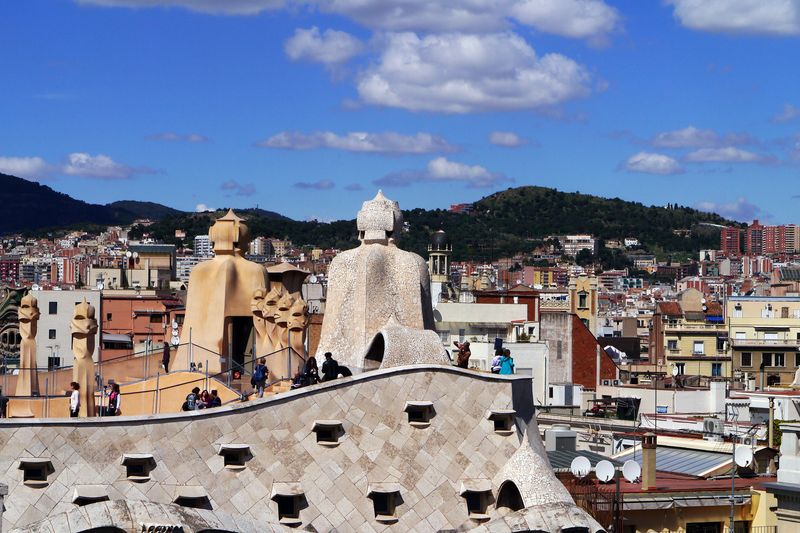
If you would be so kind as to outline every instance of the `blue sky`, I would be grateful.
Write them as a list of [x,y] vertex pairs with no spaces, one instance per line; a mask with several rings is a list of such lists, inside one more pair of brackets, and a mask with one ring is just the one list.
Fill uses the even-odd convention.
[[0,67],[0,171],[35,180],[86,201],[102,203],[123,199],[151,200],[182,209],[259,206],[299,219],[348,219],[380,187],[404,208],[433,208],[476,199],[506,187],[532,184],[658,204],[675,203],[699,207],[743,220],[755,217],[775,223],[799,222],[800,193],[800,0],[10,0],[0,3]]

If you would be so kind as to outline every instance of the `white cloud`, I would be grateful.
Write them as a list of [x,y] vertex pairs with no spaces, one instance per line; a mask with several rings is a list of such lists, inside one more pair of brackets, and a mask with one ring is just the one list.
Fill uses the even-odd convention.
[[671,157],[662,154],[643,152],[639,152],[626,160],[621,166],[627,171],[663,175],[670,175],[683,173],[684,171],[679,162]]
[[255,15],[264,11],[279,9],[285,6],[284,0],[77,0],[78,4],[83,4],[110,7],[144,8],[155,7],[179,7],[198,12],[210,14],[239,15]]
[[495,131],[490,133],[489,138],[490,143],[498,146],[511,147],[519,147],[529,143],[529,141],[512,132],[502,131]]
[[796,0],[667,0],[674,8],[674,16],[684,26],[691,29],[704,31],[743,34],[800,35],[800,2]]
[[441,137],[427,133],[421,132],[414,135],[406,135],[394,132],[371,133],[367,132],[351,132],[341,135],[328,131],[320,131],[307,134],[296,132],[280,132],[256,144],[262,147],[301,150],[327,148],[353,152],[391,154],[420,154],[457,151],[458,147],[452,145]]
[[172,132],[164,132],[150,135],[146,138],[149,140],[171,142],[203,143],[208,141],[208,138],[200,134],[194,133],[184,134],[180,134]]
[[755,163],[767,161],[767,158],[755,153],[729,146],[720,148],[703,148],[692,152],[685,156],[684,160],[690,162],[699,162],[697,163],[712,162],[743,163]]
[[292,185],[296,188],[310,190],[329,190],[335,188],[335,183],[328,179],[323,179],[313,182],[297,182]]
[[544,108],[589,95],[589,76],[585,68],[565,56],[554,54],[537,57],[535,51],[518,35],[507,32],[487,35],[450,34],[419,36],[413,33],[390,34],[386,36],[386,45],[378,63],[365,71],[358,84],[358,92],[364,102],[375,105],[403,108],[409,110],[453,113]]
[[0,172],[10,175],[34,181],[41,181],[47,179],[54,169],[53,167],[40,157],[0,157]]
[[222,183],[220,188],[224,191],[239,196],[251,196],[256,193],[256,189],[254,183],[240,183],[235,180],[229,180]]
[[792,121],[800,117],[800,109],[791,104],[786,103],[781,112],[772,117],[771,121],[775,123],[783,123]]
[[131,179],[135,174],[148,173],[153,173],[153,170],[145,168],[135,168],[113,161],[113,159],[106,155],[100,154],[93,156],[87,153],[72,153],[67,156],[67,161],[60,170],[65,174],[90,178],[116,180],[117,179]]
[[750,135],[741,133],[722,135],[711,129],[700,129],[691,125],[686,128],[658,133],[652,140],[651,144],[656,147],[667,148],[703,148],[756,143]]
[[294,61],[307,61],[320,63],[330,66],[341,65],[363,50],[363,45],[360,40],[345,32],[329,29],[321,33],[317,26],[307,29],[296,29],[294,35],[285,42],[284,46],[287,56]]
[[749,202],[744,198],[739,198],[733,202],[722,203],[707,201],[701,202],[695,205],[695,208],[702,211],[716,213],[724,217],[740,221],[750,221],[759,216],[769,215],[759,207]]
[[532,26],[541,31],[574,38],[592,38],[596,39],[615,30],[620,25],[620,17],[618,11],[601,0],[522,0],[514,4],[512,12],[516,19],[524,24]]
[[216,209],[207,205],[204,203],[200,203],[196,205],[195,210],[197,212],[216,211]]
[[477,165],[472,166],[448,160],[442,156],[428,162],[425,171],[417,171],[411,170],[389,174],[372,182],[376,185],[392,187],[403,187],[422,182],[444,183],[457,182],[465,183],[469,188],[486,188],[493,187],[501,183],[514,181],[499,173],[492,172],[481,166]]

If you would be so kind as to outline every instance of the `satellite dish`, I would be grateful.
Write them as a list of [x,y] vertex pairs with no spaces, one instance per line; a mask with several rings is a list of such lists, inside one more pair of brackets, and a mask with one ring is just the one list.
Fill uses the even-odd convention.
[[137,259],[139,256],[138,252],[133,252],[132,257],[135,259]]
[[610,481],[614,478],[615,470],[614,465],[610,461],[606,460],[601,460],[596,464],[595,469],[595,473],[599,481],[605,483]]
[[171,326],[171,327],[173,330],[177,330],[179,325],[178,325],[177,321],[172,321]]
[[96,285],[97,290],[101,290],[100,291],[104,290],[104,283],[102,282],[98,282]]
[[570,468],[571,473],[576,477],[582,478],[588,475],[591,470],[591,464],[588,458],[581,456],[577,456],[572,460]]
[[311,275],[309,279],[309,282],[313,284],[313,283],[317,283],[318,279],[315,275]]
[[132,253],[131,251],[127,251],[125,255],[129,258],[132,257]]
[[635,483],[637,479],[641,478],[641,466],[636,461],[632,460],[628,460],[624,463],[622,471],[623,476],[627,481],[631,483]]
[[673,376],[677,377],[679,374],[679,370],[677,366],[673,366],[671,372]]
[[737,447],[735,454],[735,460],[736,464],[740,467],[748,467],[752,464],[753,460],[753,450],[749,447]]
[[171,342],[172,346],[176,347],[179,346],[180,342],[180,340],[177,336],[173,336],[171,339]]
[[701,303],[704,304],[706,303],[706,299],[705,298],[701,298]]

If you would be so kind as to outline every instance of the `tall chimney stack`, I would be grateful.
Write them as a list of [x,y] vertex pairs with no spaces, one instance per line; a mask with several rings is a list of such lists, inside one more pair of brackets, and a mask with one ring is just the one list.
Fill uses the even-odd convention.
[[656,488],[656,459],[657,437],[655,433],[646,433],[642,439],[642,464],[641,487],[644,492]]

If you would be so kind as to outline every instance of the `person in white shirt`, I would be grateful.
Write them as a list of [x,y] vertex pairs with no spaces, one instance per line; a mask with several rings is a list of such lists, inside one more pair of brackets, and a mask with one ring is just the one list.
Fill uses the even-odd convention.
[[70,417],[77,417],[80,409],[80,395],[79,391],[80,387],[79,383],[75,382],[71,382],[72,392],[70,398]]

